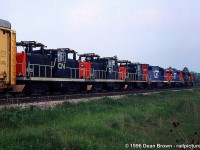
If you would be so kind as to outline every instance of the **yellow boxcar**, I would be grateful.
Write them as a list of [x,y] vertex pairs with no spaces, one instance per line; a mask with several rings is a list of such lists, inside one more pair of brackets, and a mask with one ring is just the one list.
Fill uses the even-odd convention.
[[8,21],[2,20],[0,18],[0,90],[11,88],[16,84],[16,32],[13,30],[11,30],[11,25]]

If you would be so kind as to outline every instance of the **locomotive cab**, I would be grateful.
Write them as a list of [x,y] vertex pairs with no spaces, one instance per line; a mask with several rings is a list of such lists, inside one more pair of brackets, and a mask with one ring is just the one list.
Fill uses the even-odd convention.
[[120,60],[118,61],[119,67],[119,71],[118,78],[121,79],[130,79],[128,78],[129,76],[129,66],[127,65],[131,64],[131,62],[127,60]]
[[172,81],[172,70],[170,68],[166,68],[168,69],[165,69],[165,81],[170,82]]
[[149,79],[152,81],[163,81],[164,73],[164,69],[158,66],[149,66],[149,72],[148,70],[149,75]]
[[128,77],[128,79],[131,80],[137,80],[138,78],[138,76],[137,67],[138,69],[137,64],[129,63],[127,65],[128,69],[127,67]]
[[178,70],[173,68],[172,71],[172,79],[174,82],[173,81],[173,86],[178,87],[180,87],[182,84],[182,72]]
[[[44,84],[42,84],[38,81],[40,81],[47,77],[52,77],[51,62],[45,48],[46,47],[44,44],[36,42],[37,41],[20,41],[22,42],[17,42],[18,49],[19,47],[23,47],[25,51],[19,52],[17,53],[16,60],[17,60],[16,67],[16,71],[17,85],[19,86],[19,90],[17,91],[22,91],[26,94],[28,95],[32,93],[43,92],[47,91],[48,87],[47,82],[44,82]],[[32,78],[34,78],[33,82]]]
[[79,57],[79,74],[80,78],[89,79],[105,79],[105,70],[104,72],[103,67],[100,61],[100,56],[94,53],[86,53],[84,54],[80,54]]
[[122,88],[124,88],[124,84],[125,83],[121,84],[118,82],[109,82],[111,81],[115,81],[119,80],[119,76],[118,78],[119,72],[119,67],[117,61],[117,57],[113,56],[115,57],[104,57],[100,59],[100,60],[103,65],[103,70],[105,70],[105,72],[106,78],[108,82],[106,83],[106,87],[110,90],[116,90]]
[[[118,78],[121,79],[125,79],[125,81],[132,81],[136,79],[136,71],[134,66],[130,61],[126,60],[120,60],[118,61],[119,67],[119,71]],[[132,90],[134,87],[135,86],[134,83],[128,82],[130,83],[126,83],[124,87],[124,89],[128,89]]]
[[160,88],[164,86],[163,82],[164,78],[164,69],[158,66],[149,66],[148,69],[148,74],[149,78],[148,76],[150,82],[149,83],[151,87],[155,88],[159,87]]
[[[53,82],[51,83],[50,90],[62,92],[71,91],[69,92],[74,92],[79,90],[80,89],[80,85],[75,82],[75,81],[79,79],[79,65],[77,60],[76,59],[77,52],[69,48],[60,48],[56,49],[53,49],[49,50],[49,54],[51,57],[52,74]],[[68,81],[65,81],[66,80]]]
[[172,77],[173,81],[180,81],[180,71],[176,69],[173,69],[172,72]]
[[118,79],[118,75],[119,69],[117,62],[117,58],[115,57],[104,57],[99,60],[101,61],[103,65],[103,69],[105,70],[106,74],[106,78],[109,79]]
[[76,56],[77,52],[69,48],[59,48],[57,49],[53,49],[49,50],[49,52],[52,58],[51,60],[53,69],[52,75],[53,73],[53,77],[58,78],[70,78],[72,79],[79,78],[78,61],[76,60]]
[[143,75],[142,64],[138,63],[133,63],[134,69],[135,67],[136,76],[135,80],[140,81],[142,81],[143,77]]
[[17,42],[17,46],[19,47],[23,47],[25,50],[21,52],[18,52],[17,55],[16,60],[17,58],[16,76],[19,77],[28,77],[26,78],[35,77],[50,77],[52,76],[51,71],[51,63],[49,57],[46,53],[45,45],[41,43],[39,43],[35,41],[20,41],[22,42]]

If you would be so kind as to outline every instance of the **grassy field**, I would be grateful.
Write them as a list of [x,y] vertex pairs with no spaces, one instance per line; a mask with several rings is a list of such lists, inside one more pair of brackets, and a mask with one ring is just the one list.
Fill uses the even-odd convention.
[[54,108],[43,110],[33,107],[22,110],[18,108],[6,109],[0,111],[0,149],[18,149],[23,150],[34,149],[50,149],[54,150],[59,149],[63,150],[68,149],[125,149],[125,144],[147,144],[172,144],[174,145],[183,143],[185,144],[198,141],[200,137],[200,90],[194,90],[192,91],[161,92],[157,94],[143,95],[131,95],[118,99],[104,98],[100,100],[92,101],[85,103],[82,102],[77,104],[65,103]]

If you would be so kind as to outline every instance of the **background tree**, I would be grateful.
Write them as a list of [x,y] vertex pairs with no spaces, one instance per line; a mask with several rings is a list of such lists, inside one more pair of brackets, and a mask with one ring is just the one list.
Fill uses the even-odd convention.
[[183,70],[185,72],[189,72],[189,69],[186,67],[184,67]]
[[200,73],[195,72],[191,71],[192,76],[193,74],[194,82],[194,86],[199,87],[200,87]]

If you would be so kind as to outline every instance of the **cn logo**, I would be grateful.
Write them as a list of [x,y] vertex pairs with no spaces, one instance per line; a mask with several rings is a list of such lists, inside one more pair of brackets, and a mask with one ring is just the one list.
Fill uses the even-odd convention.
[[26,71],[29,72],[33,72],[33,69],[31,68],[27,68]]
[[63,63],[58,63],[58,68],[61,69],[65,69],[65,64]]
[[154,78],[158,78],[158,73],[160,72],[156,71],[154,73]]

